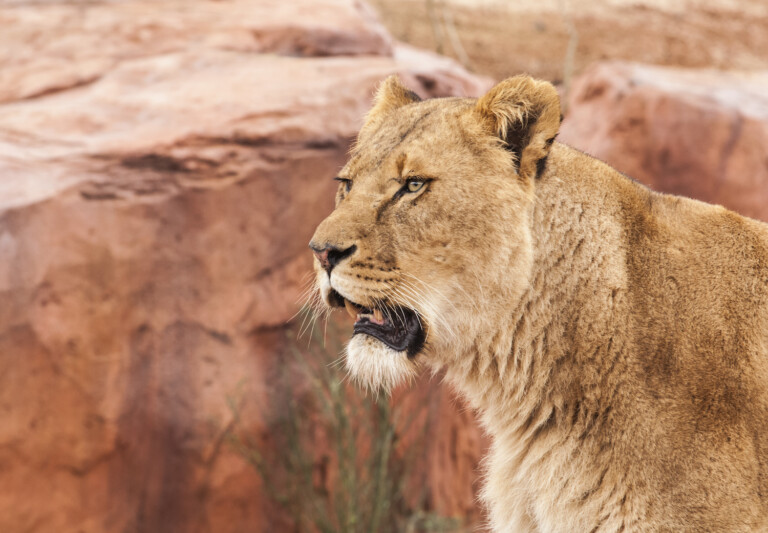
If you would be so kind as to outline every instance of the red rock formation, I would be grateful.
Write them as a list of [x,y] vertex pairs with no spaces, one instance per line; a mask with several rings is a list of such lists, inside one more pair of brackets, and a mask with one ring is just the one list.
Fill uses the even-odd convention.
[[705,70],[688,70],[619,63],[595,65],[574,84],[567,118],[563,125],[559,139],[604,160],[624,172],[657,190],[683,195],[722,205],[750,217],[768,220],[768,88],[768,73],[736,73]]
[[[489,85],[445,59],[397,45],[358,2],[334,0],[303,2],[130,1],[80,4],[15,3],[0,9],[0,275],[0,532],[218,532],[283,530],[290,523],[264,495],[259,476],[224,440],[234,417],[227,398],[241,398],[241,424],[262,441],[279,428],[281,392],[274,379],[292,346],[282,327],[296,312],[310,260],[306,245],[316,224],[332,208],[333,176],[342,164],[378,81],[396,71],[422,95],[477,94]],[[427,504],[441,515],[474,513],[472,478],[480,447],[478,430],[445,391],[429,383],[420,391],[436,399],[440,420],[421,463],[434,486]]]

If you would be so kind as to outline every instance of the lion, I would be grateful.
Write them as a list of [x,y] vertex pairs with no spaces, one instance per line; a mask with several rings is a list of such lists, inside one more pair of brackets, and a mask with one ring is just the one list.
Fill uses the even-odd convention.
[[558,94],[551,84],[520,75],[499,83],[481,98],[420,99],[393,76],[382,83],[339,180],[335,210],[318,226],[309,246],[315,253],[316,283],[325,305],[346,309],[356,320],[346,351],[346,368],[366,388],[387,390],[416,375],[421,367],[445,370],[445,377],[471,404],[491,438],[482,499],[488,505],[490,526],[497,532],[707,532],[768,531],[768,225],[696,200],[654,192],[604,163],[555,140],[562,119]]

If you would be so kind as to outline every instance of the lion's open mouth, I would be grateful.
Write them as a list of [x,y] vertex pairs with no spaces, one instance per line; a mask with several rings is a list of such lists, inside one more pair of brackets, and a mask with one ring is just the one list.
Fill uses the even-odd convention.
[[348,313],[355,319],[354,328],[354,334],[366,334],[378,340],[395,351],[405,351],[409,357],[414,357],[422,348],[425,342],[426,334],[418,315],[414,310],[400,306],[383,306],[375,309],[371,309],[347,300],[332,289],[330,300],[333,304],[345,307]]

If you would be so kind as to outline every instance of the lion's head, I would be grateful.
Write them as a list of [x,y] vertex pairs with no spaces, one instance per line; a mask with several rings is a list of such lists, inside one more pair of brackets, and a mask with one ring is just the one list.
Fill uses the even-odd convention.
[[448,98],[422,101],[392,76],[382,83],[347,165],[340,171],[335,210],[319,225],[309,245],[314,250],[317,285],[327,306],[344,307],[356,319],[353,335],[347,347],[347,365],[350,373],[369,388],[388,388],[413,374],[420,361],[442,367],[469,349],[510,344],[504,321],[528,284],[532,262],[531,221],[534,182],[545,161],[560,124],[559,96],[551,84],[519,76],[500,83],[480,99]]

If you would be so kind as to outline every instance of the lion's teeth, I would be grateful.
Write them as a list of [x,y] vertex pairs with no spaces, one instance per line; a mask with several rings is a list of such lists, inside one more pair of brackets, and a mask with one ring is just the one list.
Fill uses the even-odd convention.
[[382,311],[378,309],[374,309],[373,312],[374,317],[377,323],[384,323]]
[[357,319],[358,314],[357,310],[353,304],[350,301],[345,299],[345,307],[348,313],[353,319]]

